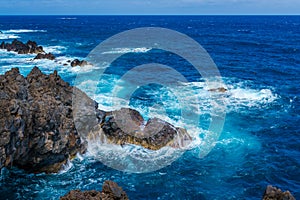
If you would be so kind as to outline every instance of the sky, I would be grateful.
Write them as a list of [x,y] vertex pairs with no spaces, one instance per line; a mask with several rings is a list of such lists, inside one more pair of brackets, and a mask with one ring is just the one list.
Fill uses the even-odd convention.
[[259,15],[274,15],[278,14],[283,15],[291,15],[295,14],[300,15],[300,0],[0,0],[0,15],[252,15],[250,14]]

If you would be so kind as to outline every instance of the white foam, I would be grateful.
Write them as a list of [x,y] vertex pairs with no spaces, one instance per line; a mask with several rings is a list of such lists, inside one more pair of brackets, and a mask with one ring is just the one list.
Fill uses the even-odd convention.
[[164,147],[160,149],[155,151],[144,148],[140,146],[128,144],[122,146],[118,145],[104,143],[99,139],[96,138],[88,141],[88,152],[95,158],[99,160],[106,165],[116,169],[132,173],[138,173],[154,171],[170,164],[183,154],[182,150],[169,147]]
[[249,108],[256,107],[261,107],[266,106],[271,103],[278,99],[278,95],[273,93],[270,89],[264,88],[266,89],[254,89],[240,88],[236,88],[234,89],[230,89],[228,92],[229,95],[227,99],[226,98],[229,107],[233,109],[231,110],[237,111],[237,109],[245,108],[245,107]]
[[6,33],[25,33],[40,32],[48,32],[45,30],[38,30],[24,29],[13,29],[9,30],[5,30],[1,32]]
[[62,167],[58,173],[59,174],[63,174],[67,172],[73,167],[73,163],[72,162],[71,163],[69,159],[65,164],[62,165]]
[[67,48],[63,46],[44,46],[43,48],[45,52],[50,53],[56,54],[60,54],[66,50]]
[[4,40],[9,39],[15,39],[20,38],[20,36],[13,34],[7,34],[3,33],[2,35],[0,32],[0,39]]
[[81,161],[85,160],[84,159],[83,155],[79,153],[76,154],[76,158],[77,158]]
[[74,17],[61,17],[63,18],[58,18],[56,19],[65,20],[76,20],[78,18]]
[[101,54],[118,54],[133,53],[145,53],[151,50],[151,48],[141,47],[137,48],[114,48],[110,51],[104,52]]

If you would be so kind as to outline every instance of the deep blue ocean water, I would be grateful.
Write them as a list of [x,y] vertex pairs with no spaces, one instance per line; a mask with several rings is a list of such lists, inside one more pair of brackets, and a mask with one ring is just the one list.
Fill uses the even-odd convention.
[[[44,73],[50,73],[56,69],[65,81],[73,83],[80,69],[62,65],[68,60],[76,58],[84,59],[99,43],[117,33],[134,28],[143,27],[164,27],[184,33],[198,42],[206,49],[218,67],[228,90],[226,116],[223,131],[214,148],[207,156],[200,158],[196,150],[190,150],[169,166],[150,173],[134,174],[115,170],[104,165],[92,156],[86,155],[76,158],[61,173],[49,175],[41,174],[29,174],[17,169],[1,171],[0,182],[1,199],[56,199],[75,188],[86,190],[95,189],[100,190],[104,180],[110,179],[122,186],[131,199],[260,199],[266,186],[270,184],[292,192],[296,198],[300,199],[300,80],[300,16],[0,16],[0,41],[12,41],[15,37],[24,42],[30,39],[45,47],[45,51],[51,52],[57,57],[57,61],[30,61],[33,55],[20,55],[0,50],[0,74],[14,67],[19,67],[22,74],[27,75],[35,64],[40,67]],[[209,107],[203,83],[193,70],[189,70],[188,64],[170,53],[140,49],[137,53],[130,49],[118,49],[122,51],[129,52],[125,58],[118,61],[110,68],[99,86],[99,90],[93,98],[99,102],[101,108],[107,110],[113,109],[109,101],[109,97],[112,88],[121,75],[132,65],[150,61],[154,61],[170,65],[182,72],[188,77],[189,83],[177,88],[188,102],[194,94],[201,100],[201,116],[205,122],[197,127],[191,127],[187,124],[183,125],[193,134],[203,135],[207,126],[207,111]],[[131,103],[116,99],[122,105],[126,103],[142,112],[144,117],[155,116],[175,122],[178,110],[176,100],[163,89],[154,85],[150,85],[134,93]],[[167,109],[166,117],[154,108],[150,111],[148,107],[163,101]],[[82,84],[82,89],[89,89],[89,82]]]

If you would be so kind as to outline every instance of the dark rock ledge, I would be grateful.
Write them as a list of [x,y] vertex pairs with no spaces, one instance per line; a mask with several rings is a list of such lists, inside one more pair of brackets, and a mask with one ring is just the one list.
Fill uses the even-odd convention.
[[34,59],[45,59],[54,60],[55,58],[55,56],[51,53],[47,53],[44,51],[42,46],[36,45],[38,44],[34,41],[28,40],[27,43],[24,43],[15,39],[11,42],[13,43],[8,43],[2,42],[0,45],[0,49],[6,49],[7,51],[11,51],[16,52],[19,54],[37,54]]
[[103,133],[106,137],[106,142],[122,145],[131,144],[139,145],[151,150],[158,150],[166,146],[169,146],[175,148],[184,148],[189,145],[192,139],[185,129],[177,127],[167,122],[157,118],[152,118],[147,121],[145,121],[139,112],[135,110],[128,108],[120,108],[122,109],[111,112],[102,113],[102,118],[99,122],[99,125],[94,127],[89,134],[89,139],[91,140],[96,138],[101,140],[101,135],[99,138],[99,133]]
[[5,49],[8,51],[13,51],[18,53],[19,54],[28,54],[33,53],[31,54],[45,53],[42,46],[38,46],[36,42],[34,41],[30,41],[30,40],[26,43],[21,42],[16,39],[15,39],[11,42],[13,43],[8,43],[2,42],[0,45],[0,49]]
[[69,193],[64,196],[59,199],[61,200],[127,200],[129,199],[127,195],[123,190],[121,187],[120,187],[115,183],[111,181],[105,181],[102,187],[102,191],[91,190],[89,191],[71,190]]

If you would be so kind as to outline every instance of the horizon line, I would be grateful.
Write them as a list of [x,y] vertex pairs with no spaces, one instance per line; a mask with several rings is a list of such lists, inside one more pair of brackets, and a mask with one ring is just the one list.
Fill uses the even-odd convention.
[[300,14],[0,14],[0,16],[300,16]]

